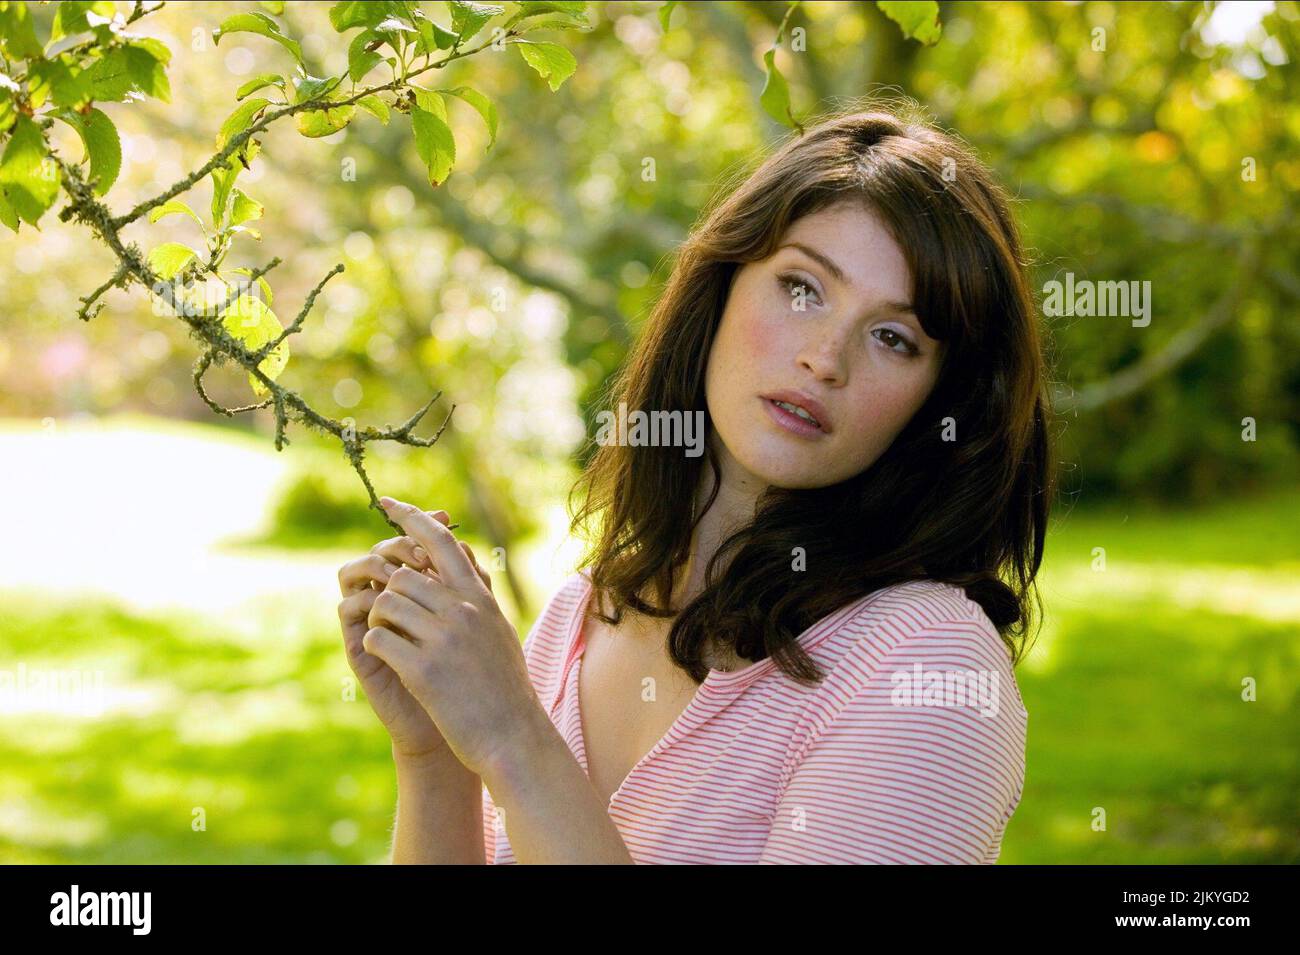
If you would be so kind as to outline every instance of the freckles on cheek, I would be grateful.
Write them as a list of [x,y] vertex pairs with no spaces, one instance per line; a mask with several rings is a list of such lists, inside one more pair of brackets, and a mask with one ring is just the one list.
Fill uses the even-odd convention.
[[765,317],[757,309],[751,316],[739,324],[737,329],[736,344],[743,353],[735,356],[738,364],[751,369],[758,369],[776,365],[786,347],[783,341],[783,327],[779,321]]

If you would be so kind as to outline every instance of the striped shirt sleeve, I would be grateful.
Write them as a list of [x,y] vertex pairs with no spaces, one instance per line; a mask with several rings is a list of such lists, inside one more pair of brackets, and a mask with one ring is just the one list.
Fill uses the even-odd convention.
[[987,619],[925,625],[882,652],[878,642],[865,637],[835,670],[849,675],[827,686],[807,742],[796,755],[780,798],[759,864],[856,863],[970,864],[996,862],[1004,829],[1021,798],[1027,718],[1006,650]]

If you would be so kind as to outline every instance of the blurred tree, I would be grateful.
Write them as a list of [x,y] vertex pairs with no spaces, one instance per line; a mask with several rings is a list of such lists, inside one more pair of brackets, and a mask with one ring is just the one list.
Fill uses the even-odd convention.
[[[1290,208],[1297,183],[1296,4],[1247,15],[1234,4],[943,4],[941,39],[928,46],[906,38],[877,4],[747,2],[702,4],[610,3],[588,5],[588,29],[565,32],[565,46],[585,65],[556,91],[517,69],[521,59],[488,56],[446,65],[445,86],[489,89],[501,120],[496,144],[472,105],[449,96],[457,162],[438,189],[428,188],[429,164],[397,125],[351,121],[312,151],[276,135],[240,179],[257,182],[264,211],[262,245],[285,259],[282,298],[296,288],[305,298],[330,264],[317,250],[342,242],[347,272],[320,291],[323,325],[304,324],[293,361],[303,383],[320,382],[345,415],[363,395],[368,413],[401,416],[402,395],[433,380],[461,406],[450,426],[484,488],[513,480],[496,522],[508,535],[528,529],[530,504],[553,495],[555,470],[582,451],[584,428],[671,264],[671,254],[713,189],[788,132],[768,112],[773,73],[787,86],[792,119],[893,92],[915,97],[985,152],[1018,197],[1039,288],[1071,271],[1079,279],[1152,281],[1154,310],[1148,328],[1109,318],[1051,317],[1067,460],[1087,462],[1078,493],[1195,498],[1293,477],[1300,454],[1300,369],[1293,316],[1300,285]],[[0,359],[9,407],[39,414],[61,399],[97,409],[128,401],[191,415],[204,407],[181,394],[182,342],[167,329],[114,307],[115,327],[87,328],[88,348],[58,329],[69,293],[58,275],[119,265],[51,230],[0,260],[0,281],[39,364]],[[122,193],[142,203],[198,165],[215,116],[234,88],[295,59],[292,51],[272,38],[233,35],[197,50],[194,37],[251,5],[163,10],[167,39],[190,38],[190,51],[166,66],[183,111],[139,103],[105,108],[124,129]],[[278,29],[299,42],[307,76],[343,75],[349,60],[324,7],[290,3]],[[168,217],[153,227],[184,244],[186,219]],[[43,32],[54,7],[32,7],[31,21]],[[431,3],[429,19],[450,25],[450,7]],[[400,277],[408,308],[384,289]],[[516,336],[525,306],[537,328]],[[249,413],[260,426],[275,427],[269,411]],[[225,88],[216,56],[237,81]],[[461,483],[472,478],[449,460]]]

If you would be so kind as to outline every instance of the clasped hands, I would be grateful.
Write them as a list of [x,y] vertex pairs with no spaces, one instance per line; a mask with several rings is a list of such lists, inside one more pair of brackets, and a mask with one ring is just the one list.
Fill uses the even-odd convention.
[[427,555],[427,571],[404,565],[391,572],[370,607],[360,647],[391,669],[431,719],[449,749],[467,769],[487,779],[528,755],[519,751],[535,738],[540,722],[549,723],[529,679],[517,632],[501,611],[491,589],[489,576],[479,565],[468,545],[458,541],[442,520],[409,503],[385,497],[379,500],[386,512]]

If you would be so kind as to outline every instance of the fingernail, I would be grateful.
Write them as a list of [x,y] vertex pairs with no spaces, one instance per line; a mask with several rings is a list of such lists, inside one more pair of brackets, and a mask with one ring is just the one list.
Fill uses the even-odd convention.
[[383,572],[386,580],[399,568],[391,563],[386,562],[383,566]]
[[416,561],[422,563],[427,559],[427,552],[421,547],[417,545],[413,549],[413,556]]
[[388,508],[393,506],[396,502],[395,500],[385,496],[379,498],[379,502],[383,507]]

